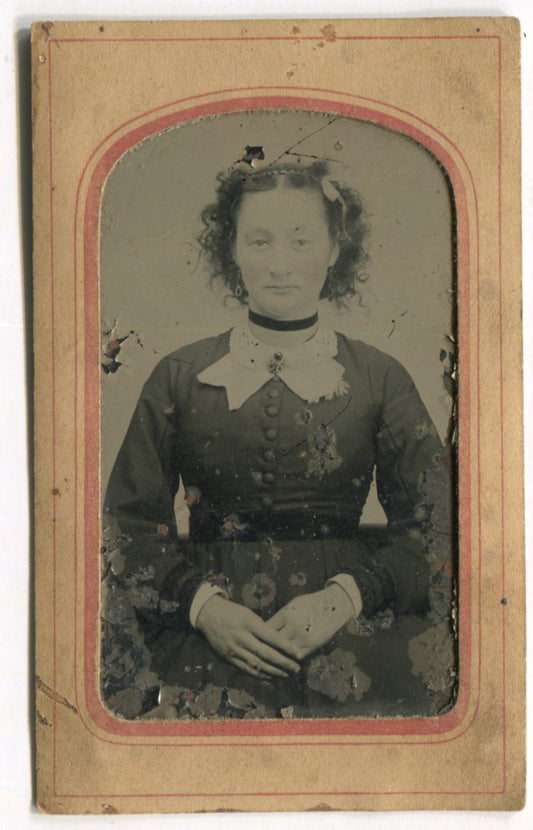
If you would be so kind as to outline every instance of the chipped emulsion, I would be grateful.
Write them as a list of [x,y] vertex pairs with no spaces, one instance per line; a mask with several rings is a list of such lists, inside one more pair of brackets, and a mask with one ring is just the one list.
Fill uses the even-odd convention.
[[[429,610],[427,616],[429,627],[408,642],[408,652],[414,675],[422,679],[434,704],[437,715],[447,711],[454,705],[457,694],[458,665],[457,588],[454,559],[454,546],[451,542],[453,535],[449,523],[449,506],[446,489],[442,482],[448,480],[450,460],[445,454],[435,461],[433,469],[427,472],[420,483],[420,489],[423,500],[419,506],[427,515],[428,507],[431,514],[431,529],[427,532],[425,540],[430,570]],[[448,456],[453,451],[449,447]]]
[[356,666],[356,657],[353,652],[344,650],[339,647],[327,655],[319,655],[312,659],[307,671],[307,682],[310,688],[334,700],[344,703],[351,697],[356,701],[362,700],[364,693],[370,688],[371,679]]
[[[343,407],[327,423],[322,423],[314,430],[308,433],[307,438],[300,441],[284,452],[278,453],[277,460],[281,459],[290,454],[300,450],[300,457],[306,457],[310,451],[312,456],[308,465],[307,476],[317,474],[320,478],[325,473],[332,472],[341,466],[342,460],[336,446],[336,438],[335,431],[331,426],[344,412],[350,405],[352,398],[350,396]],[[306,426],[312,423],[313,417],[311,410],[306,409],[295,414],[295,422],[300,426]],[[308,450],[301,449],[303,445],[307,445]]]
[[257,573],[252,577],[251,582],[247,583],[242,587],[241,598],[244,605],[253,610],[258,610],[265,611],[273,606],[276,595],[276,586],[273,580],[267,575],[263,573]]
[[265,156],[264,151],[262,146],[254,146],[246,145],[245,149],[245,153],[239,161],[249,164],[253,169],[256,165],[256,162],[264,160]]
[[200,504],[202,495],[201,490],[197,487],[193,485],[188,485],[185,489],[185,493],[184,498],[185,504],[189,507]]
[[342,463],[342,459],[337,449],[337,442],[334,429],[321,423],[318,428],[308,436],[308,444],[310,456],[308,464],[307,475],[310,476],[314,474],[320,477],[327,473],[331,473],[340,467]]
[[447,439],[450,446],[455,447],[457,439],[457,401],[458,389],[457,374],[456,343],[454,338],[450,335],[446,335],[446,348],[441,348],[439,356],[443,371],[443,382],[446,393],[450,396],[452,405],[448,422]]
[[122,349],[125,342],[133,339],[139,348],[144,349],[144,345],[140,335],[133,330],[121,336],[117,332],[118,325],[116,319],[111,328],[103,331],[102,361],[101,365],[103,370],[106,375],[115,374],[123,363],[117,359]]
[[141,717],[147,720],[169,719],[178,717],[185,720],[231,718],[239,719],[264,718],[268,716],[266,708],[257,703],[249,693],[242,689],[221,687],[209,682],[201,692],[195,692],[185,687],[165,685],[161,687],[156,707]]
[[304,426],[310,423],[313,418],[312,412],[308,409],[305,409],[300,412],[296,413],[295,418],[296,423],[300,426]]

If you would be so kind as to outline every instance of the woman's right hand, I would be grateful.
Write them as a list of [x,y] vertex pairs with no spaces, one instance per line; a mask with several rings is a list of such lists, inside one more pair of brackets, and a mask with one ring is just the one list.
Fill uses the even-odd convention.
[[228,600],[220,595],[213,595],[201,608],[196,621],[196,628],[202,632],[214,650],[230,663],[245,672],[255,677],[266,679],[274,677],[286,677],[301,670],[299,664],[295,659],[296,647],[284,636],[269,626],[256,614],[248,608]]

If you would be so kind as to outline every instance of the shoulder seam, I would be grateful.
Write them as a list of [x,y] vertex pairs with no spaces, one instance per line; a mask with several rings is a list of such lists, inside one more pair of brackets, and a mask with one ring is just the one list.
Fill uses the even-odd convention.
[[225,338],[229,338],[230,329],[217,335],[190,343],[185,344],[178,349],[163,357],[161,361],[178,362],[190,366],[194,365],[196,361],[181,354],[187,350],[197,349],[202,345],[205,348],[206,352],[218,346]]

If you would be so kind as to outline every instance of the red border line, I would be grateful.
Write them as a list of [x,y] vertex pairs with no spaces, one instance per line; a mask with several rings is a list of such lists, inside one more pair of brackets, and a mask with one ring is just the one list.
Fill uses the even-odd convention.
[[119,38],[107,37],[85,38],[53,38],[48,42],[65,43],[96,42],[100,43],[108,42],[222,42],[291,41],[295,42],[308,41],[315,41],[329,43],[337,41],[367,41],[384,40],[389,41],[412,40],[484,40],[499,39],[499,35],[486,35],[476,34],[474,35],[445,35],[379,36],[305,36],[298,35],[282,36],[247,36],[205,37],[159,37]]
[[[163,116],[150,123],[141,125],[114,143],[101,158],[91,178],[85,212],[85,266],[87,347],[86,352],[86,432],[89,449],[86,453],[86,550],[99,550],[99,524],[93,520],[99,514],[93,495],[99,491],[94,462],[97,441],[98,407],[96,397],[91,392],[99,381],[99,366],[93,358],[97,355],[98,333],[93,309],[97,308],[98,254],[96,242],[102,187],[111,169],[124,152],[148,136],[181,122],[217,113],[237,111],[286,107],[289,100],[291,108],[329,112],[375,121],[410,136],[431,150],[444,164],[455,184],[455,193],[459,214],[467,225],[466,200],[461,176],[453,159],[436,141],[413,126],[393,116],[352,104],[333,103],[329,100],[273,96],[235,99],[203,105]],[[393,735],[410,734],[440,734],[457,726],[458,719],[464,716],[460,704],[450,713],[439,718],[353,719],[340,719],[304,721],[289,721],[173,723],[125,723],[110,716],[94,693],[97,686],[95,651],[97,644],[95,621],[98,616],[98,599],[96,573],[91,557],[87,557],[86,586],[85,670],[87,703],[91,716],[100,727],[113,734],[132,735],[198,735],[361,734]],[[463,603],[463,623],[460,635],[463,655],[470,654],[470,598],[465,596]],[[466,229],[461,238],[466,240],[459,253],[464,271],[468,273],[468,233]],[[462,675],[463,702],[470,687],[470,665]],[[468,491],[463,491],[462,504],[464,509],[469,500]],[[471,540],[469,533],[465,537],[465,554]],[[469,556],[464,555],[464,570],[469,567]],[[468,409],[468,395],[464,394],[464,411]],[[469,578],[462,581],[469,587]],[[468,460],[463,464],[468,470]]]
[[162,797],[169,798],[242,797],[249,797],[294,796],[298,797],[313,796],[344,796],[348,795],[361,796],[375,796],[392,795],[396,796],[415,795],[442,795],[446,796],[465,795],[492,795],[496,796],[503,795],[503,791],[492,790],[472,791],[464,791],[458,792],[450,790],[435,791],[431,790],[402,790],[396,791],[392,790],[358,791],[344,790],[340,791],[306,791],[266,792],[262,791],[254,792],[213,792],[191,793],[187,792],[169,793],[152,793],[133,795],[126,793],[89,793],[81,795],[75,794],[61,794],[61,798],[157,798]]
[[[498,75],[499,79],[498,100],[498,231],[499,316],[499,357],[500,405],[500,445],[501,467],[500,477],[501,497],[501,569],[502,599],[505,598],[505,523],[504,458],[504,395],[503,374],[504,370],[502,300],[503,295],[502,274],[502,224],[501,220],[502,180],[502,139],[501,120],[502,98],[502,69],[501,40],[498,39]],[[503,737],[503,789],[506,790],[506,751],[507,747],[506,724],[506,643],[505,620],[505,606],[502,601],[501,611],[502,619],[502,680],[503,684],[502,707]]]
[[[54,275],[54,203],[52,133],[52,112],[51,53],[50,42],[48,42],[48,96],[49,118],[48,130],[49,152],[49,184],[50,188],[49,197],[50,223],[50,291],[51,359],[52,419],[52,494],[56,489],[56,427],[55,412],[56,390],[55,365],[55,298]],[[57,662],[56,607],[57,563],[56,525],[56,499],[53,495],[52,506],[52,523],[53,553],[52,562],[53,588],[52,592],[53,604],[53,679],[52,687],[54,691],[53,710],[53,722],[57,725]],[[57,728],[53,729],[53,756],[52,775],[54,795],[57,795],[56,788],[56,738]]]

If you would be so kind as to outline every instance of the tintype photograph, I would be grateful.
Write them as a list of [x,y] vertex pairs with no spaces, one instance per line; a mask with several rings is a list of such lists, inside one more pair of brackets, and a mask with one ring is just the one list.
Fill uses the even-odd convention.
[[105,183],[100,214],[102,507],[101,695],[109,712],[126,719],[390,718],[439,716],[454,707],[458,681],[456,570],[460,553],[454,518],[457,496],[455,225],[454,193],[446,171],[428,149],[405,135],[372,122],[320,112],[259,109],[198,119],[151,135],[122,154]]

